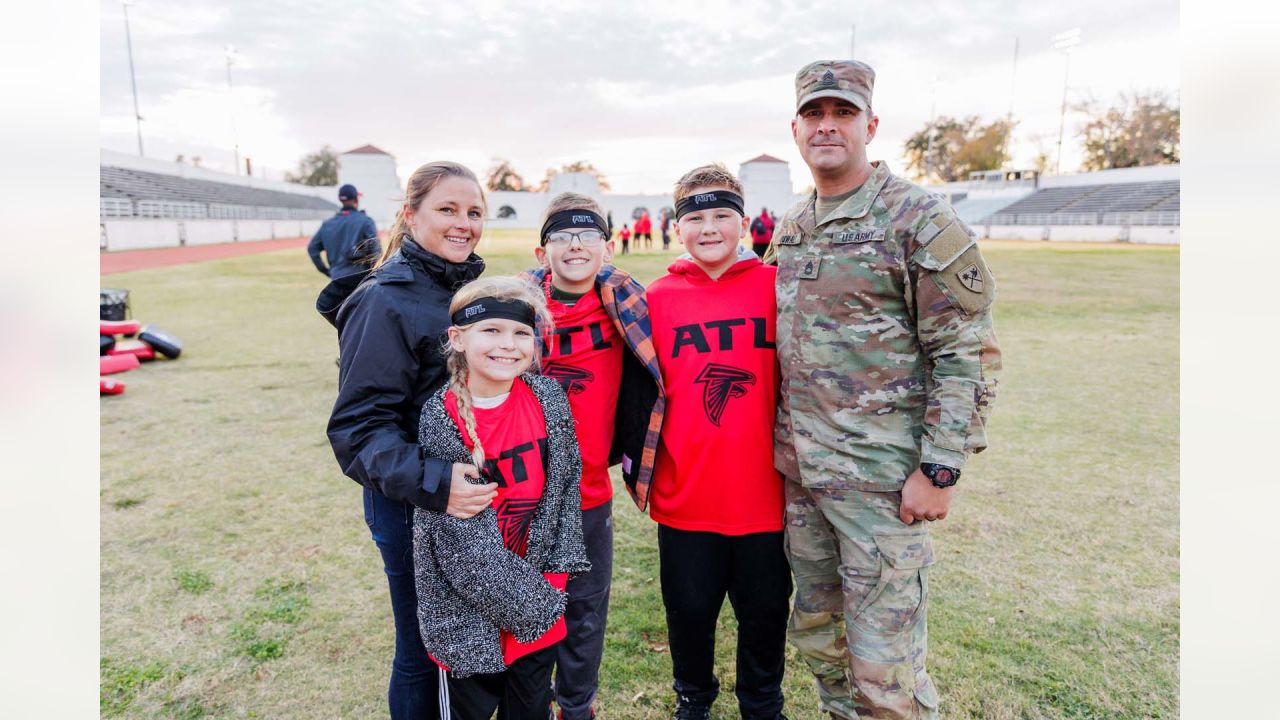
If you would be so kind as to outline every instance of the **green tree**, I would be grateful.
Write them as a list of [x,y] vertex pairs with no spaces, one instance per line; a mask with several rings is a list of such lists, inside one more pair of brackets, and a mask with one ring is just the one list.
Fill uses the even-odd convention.
[[608,191],[612,188],[603,174],[588,161],[582,160],[562,165],[559,170],[548,168],[543,178],[534,189],[540,192],[548,191],[552,177],[561,172],[581,172],[593,175],[597,180],[600,191]]
[[1000,169],[1009,158],[1007,140],[1015,124],[1007,120],[997,120],[983,125],[977,116],[958,118],[942,116],[909,137],[904,145],[908,172],[915,180],[923,182],[950,182],[966,179],[971,171]]
[[1180,163],[1180,110],[1162,90],[1147,90],[1120,94],[1115,104],[1103,111],[1093,99],[1079,103],[1074,109],[1086,115],[1087,119],[1077,134],[1084,142],[1084,159],[1081,168],[1086,171],[1165,164]]
[[286,172],[285,179],[289,182],[313,186],[329,186],[338,184],[339,161],[336,154],[330,145],[326,145],[318,151],[305,156],[299,161],[297,174]]
[[486,188],[491,191],[525,191],[529,189],[523,177],[516,172],[509,161],[497,158],[493,159],[494,164],[489,170],[486,176]]

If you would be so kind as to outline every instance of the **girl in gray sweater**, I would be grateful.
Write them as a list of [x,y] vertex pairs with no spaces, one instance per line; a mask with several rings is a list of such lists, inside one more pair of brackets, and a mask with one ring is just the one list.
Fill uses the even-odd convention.
[[418,436],[425,456],[475,464],[483,477],[473,481],[497,483],[498,491],[492,506],[468,520],[417,508],[414,519],[414,556],[420,629],[427,650],[441,670],[440,718],[487,720],[500,707],[502,718],[546,720],[552,699],[550,680],[555,657],[555,643],[564,637],[565,584],[570,575],[590,571],[582,539],[579,485],[582,465],[567,398],[557,381],[527,372],[539,359],[535,324],[551,322],[542,293],[516,277],[478,279],[459,290],[450,305],[451,322],[446,349],[450,382],[424,403]]

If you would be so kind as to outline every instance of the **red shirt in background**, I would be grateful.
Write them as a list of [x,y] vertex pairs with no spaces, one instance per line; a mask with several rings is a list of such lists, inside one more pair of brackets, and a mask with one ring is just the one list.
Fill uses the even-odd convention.
[[[527,550],[529,527],[544,491],[546,482],[544,455],[547,446],[546,423],[541,407],[532,391],[523,381],[516,379],[509,395],[499,406],[488,409],[473,407],[477,433],[485,454],[485,468],[491,480],[499,485],[492,504],[498,516],[498,524],[508,550],[523,557]],[[506,631],[500,632],[505,662],[509,665],[517,658],[554,644],[566,636],[565,620],[562,616],[543,636],[530,643],[519,643]],[[446,392],[444,400],[446,409],[460,431],[465,447],[470,451],[475,447],[459,414],[455,395],[451,390]],[[543,573],[554,587],[565,590],[567,573]]]
[[668,400],[651,493],[651,515],[655,521],[677,529],[735,535],[782,530],[784,505],[781,477],[773,467],[773,426],[779,382],[775,343],[776,303],[774,289],[776,270],[754,258],[737,262],[716,281],[690,260],[677,260],[666,275],[649,286],[647,296],[654,339]]
[[551,277],[549,272],[544,280],[544,292],[555,323],[555,332],[544,337],[543,374],[558,380],[568,397],[582,457],[583,473],[580,485],[583,511],[600,506],[612,499],[613,491],[609,470],[609,453],[613,439],[624,349],[623,342],[614,323],[605,310],[597,290],[593,288],[570,307],[550,297]]

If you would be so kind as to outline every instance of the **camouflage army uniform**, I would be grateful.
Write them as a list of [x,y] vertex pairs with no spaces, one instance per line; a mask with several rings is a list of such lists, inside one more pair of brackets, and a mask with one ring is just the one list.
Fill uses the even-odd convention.
[[996,287],[971,231],[939,197],[892,175],[884,163],[873,163],[873,173],[857,191],[820,222],[815,217],[815,196],[791,209],[780,222],[773,241],[777,265],[777,348],[783,379],[775,432],[775,464],[785,477],[788,552],[798,589],[788,634],[816,676],[823,709],[846,718],[937,718],[937,694],[926,670],[928,569],[934,560],[927,522],[904,525],[898,517],[904,480],[925,461],[961,468],[967,456],[986,447],[985,424],[1000,364],[990,310]]

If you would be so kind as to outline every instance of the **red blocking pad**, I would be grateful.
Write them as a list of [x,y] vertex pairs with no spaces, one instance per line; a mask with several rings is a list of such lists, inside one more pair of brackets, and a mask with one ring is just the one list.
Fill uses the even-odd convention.
[[122,394],[125,390],[125,384],[121,381],[110,379],[100,378],[100,395],[117,395]]
[[155,350],[149,345],[141,340],[125,340],[117,343],[115,347],[107,352],[107,356],[112,356],[133,355],[140,361],[150,361],[155,359],[156,355]]
[[141,328],[141,322],[134,320],[108,321],[104,320],[100,322],[100,335],[133,335],[138,333]]
[[130,353],[129,354],[100,356],[100,375],[106,375],[128,371],[139,368],[140,364],[138,357]]

